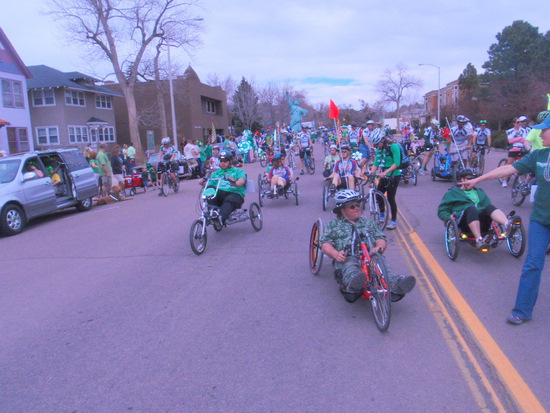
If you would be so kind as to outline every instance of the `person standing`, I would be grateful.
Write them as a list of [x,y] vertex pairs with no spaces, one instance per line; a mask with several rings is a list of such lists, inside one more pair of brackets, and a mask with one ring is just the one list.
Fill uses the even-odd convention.
[[519,325],[532,319],[534,309],[537,299],[547,251],[550,241],[550,116],[541,123],[532,127],[541,130],[540,137],[545,148],[534,151],[510,165],[503,165],[477,178],[459,183],[467,189],[475,187],[479,182],[506,177],[518,172],[522,174],[533,173],[537,180],[538,186],[529,222],[527,255],[523,266],[514,307],[510,315],[505,319],[509,324]]
[[120,149],[121,149],[119,145],[115,145],[112,149],[110,160],[111,164],[112,172],[112,186],[116,185],[119,186],[121,194],[125,195],[124,194],[125,183],[124,180],[124,170],[125,168],[122,161],[121,153]]
[[[506,131],[508,142],[511,147],[508,152],[507,164],[512,164],[516,159],[521,158],[524,154],[530,147],[530,143],[526,140],[527,136],[527,130],[521,126],[520,118],[515,118],[512,124],[514,126]],[[502,181],[502,187],[505,188],[508,186],[508,177]]]
[[127,175],[132,175],[133,173],[134,168],[136,164],[136,159],[135,154],[136,156],[136,150],[133,146],[133,143],[131,142],[127,150],[128,158],[128,166],[126,172]]
[[102,189],[103,194],[107,194],[111,187],[112,173],[112,169],[110,161],[108,156],[106,153],[107,143],[103,142],[99,144],[99,149],[96,160],[99,167],[100,184]]

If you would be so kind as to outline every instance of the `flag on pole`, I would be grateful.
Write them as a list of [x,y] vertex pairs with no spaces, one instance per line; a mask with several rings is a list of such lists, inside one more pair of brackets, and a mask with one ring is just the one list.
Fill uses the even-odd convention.
[[339,117],[339,110],[335,103],[334,103],[332,99],[330,99],[329,116],[329,118],[336,119],[340,118]]
[[211,143],[214,144],[216,143],[217,138],[216,134],[216,130],[215,125],[213,120],[212,118],[212,122],[211,139]]

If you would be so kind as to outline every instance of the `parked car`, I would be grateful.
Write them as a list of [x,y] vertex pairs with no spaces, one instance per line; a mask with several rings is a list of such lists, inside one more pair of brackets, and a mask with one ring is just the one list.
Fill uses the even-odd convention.
[[[178,175],[180,179],[187,178],[192,178],[198,176],[198,165],[195,160],[194,164],[189,163],[181,154],[178,150],[177,150],[175,160],[179,166],[179,170]],[[159,153],[155,153],[151,155],[147,161],[157,169],[158,161],[159,163]]]
[[97,195],[98,185],[96,176],[82,153],[75,149],[62,149],[11,155],[0,159],[0,234],[5,235],[14,235],[20,233],[31,219],[70,207],[75,207],[79,211],[86,211],[92,208],[92,198]]

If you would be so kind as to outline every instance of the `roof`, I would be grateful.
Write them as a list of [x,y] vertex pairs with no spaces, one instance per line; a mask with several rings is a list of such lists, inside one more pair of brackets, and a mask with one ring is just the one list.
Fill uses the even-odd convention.
[[91,117],[87,122],[88,124],[93,123],[104,124],[108,124],[108,122],[95,117]]
[[0,60],[0,71],[4,71],[7,73],[17,73],[18,71],[28,79],[32,76],[31,73],[25,65],[0,26],[0,42],[5,48],[8,53],[12,56],[16,63],[16,67],[13,63],[4,62]]
[[1,119],[0,120],[0,126],[9,125],[10,125],[12,124],[8,121]]
[[92,84],[87,85],[75,82],[75,80],[86,80],[96,82],[97,79],[79,72],[63,72],[45,65],[38,65],[36,66],[29,66],[28,68],[33,77],[27,81],[27,85],[28,89],[55,88],[66,87],[74,90],[78,90],[115,96],[123,96],[123,95],[110,89]]
[[182,77],[182,78],[192,80],[198,82],[200,82],[200,79],[194,69],[189,65]]

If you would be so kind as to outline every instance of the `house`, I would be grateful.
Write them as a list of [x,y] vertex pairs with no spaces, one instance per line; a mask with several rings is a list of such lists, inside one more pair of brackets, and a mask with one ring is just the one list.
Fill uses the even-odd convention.
[[[217,135],[226,135],[229,131],[229,116],[227,106],[227,95],[220,86],[213,87],[202,83],[194,70],[189,66],[182,76],[179,76],[173,80],[174,99],[175,105],[177,138],[179,144],[184,140],[206,140],[211,136],[213,124]],[[135,87],[135,97],[139,120],[139,130],[142,148],[153,152],[157,150],[162,138],[159,105],[157,101],[157,87],[155,82],[138,82]],[[115,98],[114,102],[116,117],[116,126],[122,143],[130,143],[127,108],[123,98]],[[162,80],[160,84],[165,108],[165,117],[168,135],[173,138],[169,85],[167,80]],[[114,84],[106,86],[116,91],[121,90],[119,85]]]
[[9,154],[29,151],[34,150],[32,138],[31,120],[29,108],[29,104],[26,92],[27,88],[27,79],[31,78],[31,73],[24,64],[1,28],[0,29],[0,80],[2,91],[0,98],[0,149],[5,151]]
[[[440,99],[440,106],[443,119],[444,118],[443,113],[451,114],[452,119],[449,120],[455,120],[459,107],[459,98],[460,92],[458,82],[459,84],[458,78],[441,88],[439,95]],[[437,118],[438,106],[438,102],[437,98],[438,94],[438,90],[433,90],[424,95],[424,107],[426,114],[433,118]]]
[[44,149],[52,147],[76,147],[83,148],[90,142],[94,148],[99,142],[117,143],[117,135],[115,125],[115,113],[113,107],[113,98],[121,94],[99,85],[99,80],[79,72],[63,72],[44,65],[28,66],[33,77],[27,83],[29,101],[35,147],[39,149]]

